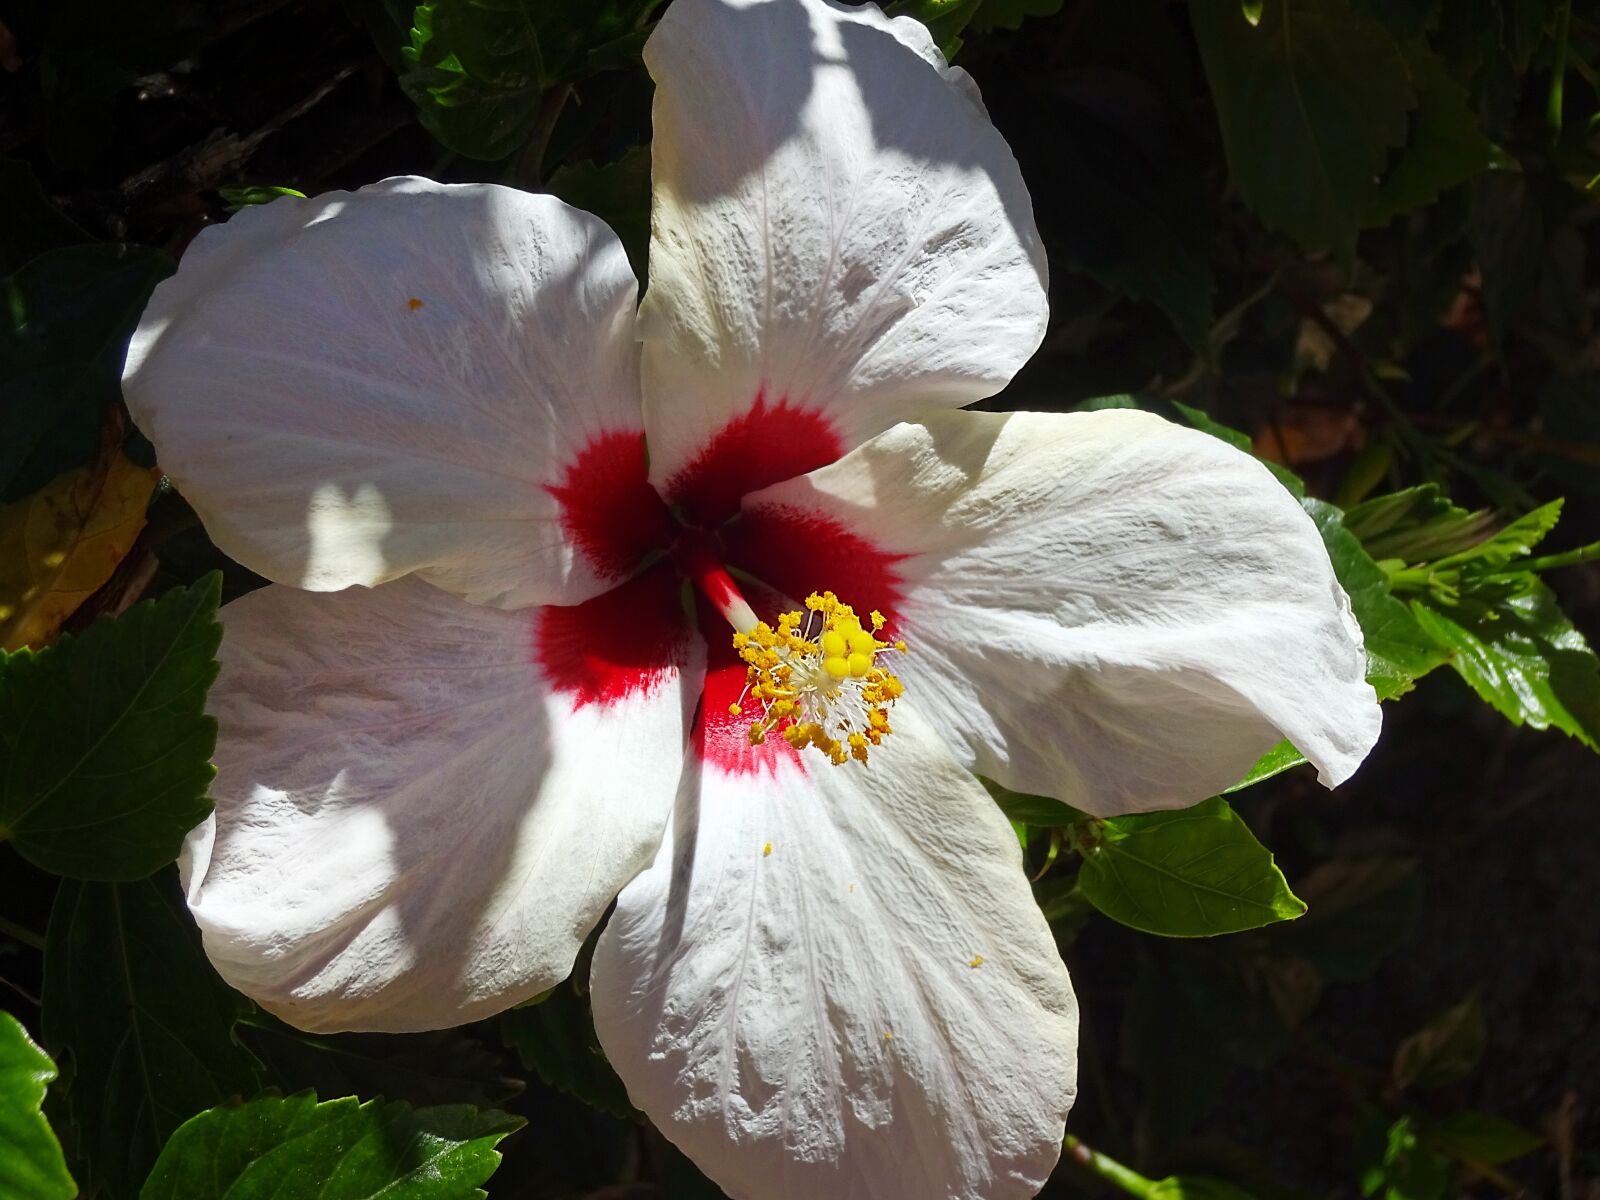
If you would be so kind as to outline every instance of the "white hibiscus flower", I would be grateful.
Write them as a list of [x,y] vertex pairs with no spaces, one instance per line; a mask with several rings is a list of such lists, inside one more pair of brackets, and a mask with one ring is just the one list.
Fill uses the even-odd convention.
[[[1000,389],[1037,346],[1046,324],[1045,263],[1018,168],[964,73],[947,68],[918,24],[821,0],[674,0],[645,51],[656,84],[651,284],[641,306],[622,247],[604,224],[545,195],[406,179],[248,210],[199,237],[144,314],[125,371],[128,404],[220,548],[274,583],[225,608],[214,817],[190,837],[186,892],[213,963],[232,984],[303,1029],[419,1030],[482,1018],[557,984],[614,898],[590,971],[597,1032],[635,1103],[734,1198],[1016,1198],[1036,1192],[1056,1160],[1075,1087],[1076,1009],[1065,970],[1021,870],[1017,840],[971,772],[1099,814],[1185,805],[1228,785],[1285,735],[1336,784],[1360,763],[1380,724],[1356,629],[1312,522],[1258,463],[1211,438],[1132,411],[1061,415],[953,412]],[[780,616],[829,591],[856,611],[810,614],[792,631]]]

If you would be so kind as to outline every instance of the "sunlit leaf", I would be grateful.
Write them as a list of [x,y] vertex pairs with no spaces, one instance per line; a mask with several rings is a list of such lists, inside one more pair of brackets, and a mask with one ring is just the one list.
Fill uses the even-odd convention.
[[1434,606],[1427,598],[1413,601],[1412,608],[1418,623],[1436,640],[1454,652],[1450,664],[1484,701],[1514,723],[1540,729],[1557,728],[1593,748],[1600,746],[1600,661],[1563,611],[1550,589],[1536,580],[1527,582],[1526,590],[1480,612]]
[[140,604],[115,619],[103,617],[87,629],[42,650],[0,654],[0,840],[10,839],[21,854],[47,871],[89,879],[122,880],[145,877],[174,859],[186,833],[207,815],[216,724],[203,710],[206,693],[217,672],[215,657],[221,634],[216,618],[221,579],[214,574],[192,586]]
[[1084,859],[1078,889],[1104,914],[1121,923],[1146,932],[1175,937],[1200,937],[1235,932],[1301,916],[1307,907],[1293,894],[1271,856],[1224,799],[1212,798],[1188,809],[1107,819],[1079,843]]
[[53,1061],[31,1040],[19,1021],[8,1013],[0,1012],[0,1176],[6,1200],[70,1200],[79,1193],[66,1167],[59,1143],[41,1110],[47,1086],[58,1075]]
[[168,1141],[138,1197],[142,1200],[270,1200],[277,1197],[315,1197],[322,1200],[472,1200],[488,1195],[479,1187],[500,1165],[497,1143],[524,1123],[519,1117],[462,1106],[415,1109],[401,1102],[359,1101],[355,1096],[319,1103],[312,1092],[285,1097],[265,1096],[246,1103],[215,1107],[188,1120]]
[[160,475],[116,452],[92,467],[77,468],[57,478],[39,492],[0,507],[0,651],[43,645],[53,640],[63,621],[111,577],[144,526],[146,509]]

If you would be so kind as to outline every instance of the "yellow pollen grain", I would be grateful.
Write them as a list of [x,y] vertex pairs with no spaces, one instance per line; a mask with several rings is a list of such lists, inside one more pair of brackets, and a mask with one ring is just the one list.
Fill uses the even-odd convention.
[[415,312],[423,307],[424,303],[422,299],[414,296],[408,299],[407,304],[408,308],[411,312]]
[[985,961],[984,957],[980,955],[975,955],[969,964],[970,967],[975,969],[982,966]]
[[773,850],[773,844],[769,841],[763,844],[762,855],[764,857],[770,856]]
[[886,1042],[891,1041],[893,1037],[892,1031],[886,1030],[883,1036],[883,1040]]

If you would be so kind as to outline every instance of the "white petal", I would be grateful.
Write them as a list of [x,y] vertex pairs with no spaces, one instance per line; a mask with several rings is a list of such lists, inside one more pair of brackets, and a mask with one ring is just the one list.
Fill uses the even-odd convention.
[[1015,837],[981,788],[953,763],[914,714],[901,705],[892,734],[866,764],[801,763],[788,751],[745,774],[708,762],[679,796],[670,831],[653,866],[625,888],[597,946],[591,974],[596,1030],[633,1101],[734,1200],[996,1200],[1034,1196],[1058,1158],[1066,1113],[1075,1097],[1076,1008],[1065,968],[1026,882]]
[[730,473],[749,490],[819,465],[914,411],[967,404],[998,391],[1040,343],[1046,321],[1045,264],[1025,186],[1011,152],[985,115],[969,77],[944,66],[926,33],[907,18],[889,22],[873,4],[853,8],[817,0],[674,0],[645,49],[655,83],[654,200],[649,290],[639,312],[653,478],[673,501],[723,517],[731,485],[702,478]]
[[134,418],[155,444],[160,460],[226,553],[274,581],[320,590],[375,584],[412,573],[475,601],[512,606],[583,600],[630,573],[629,547],[599,546],[560,494],[584,452],[611,439],[632,440],[640,526],[649,526],[654,500],[644,488],[633,313],[637,285],[618,241],[603,223],[556,200],[491,185],[446,186],[419,179],[393,179],[360,190],[250,207],[194,240],[176,275],[157,288],[130,346],[123,387]]
[[[698,690],[699,660],[680,621],[649,627],[649,618],[676,616],[675,581],[628,585],[577,608],[510,612],[468,604],[413,578],[327,596],[270,586],[223,609],[222,672],[209,700],[220,726],[214,819],[192,833],[186,864],[186,891],[210,957],[226,981],[305,1030],[413,1030],[458,1025],[517,1003],[565,978],[582,941],[618,890],[655,852],[681,773],[688,694]],[[609,647],[601,631],[626,615],[635,621]]]
[[749,498],[750,512],[791,515],[791,525],[826,520],[867,539],[894,563],[893,631],[911,645],[897,668],[911,699],[952,740],[963,763],[1019,791],[1047,794],[1099,815],[1187,805],[1233,784],[1279,737],[1289,737],[1332,787],[1351,775],[1376,740],[1382,718],[1364,671],[1361,635],[1312,521],[1260,463],[1210,436],[1137,411],[1069,415],[945,413],[894,428],[834,465]]

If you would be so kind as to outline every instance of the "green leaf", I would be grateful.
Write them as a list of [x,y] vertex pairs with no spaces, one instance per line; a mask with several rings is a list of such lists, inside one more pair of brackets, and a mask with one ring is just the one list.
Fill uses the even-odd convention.
[[1385,1130],[1380,1114],[1368,1113],[1359,1141],[1366,1160],[1360,1179],[1362,1196],[1381,1196],[1383,1200],[1442,1200],[1448,1190],[1450,1163],[1421,1140],[1415,1120],[1409,1116],[1400,1118]]
[[1505,567],[1519,558],[1526,557],[1558,524],[1564,503],[1560,498],[1533,510],[1511,522],[1473,546],[1430,563],[1433,569],[1467,565],[1494,570]]
[[642,23],[661,0],[599,0],[581,5],[554,0],[439,0],[416,7],[409,45],[401,51],[408,65],[401,75],[402,88],[418,107],[423,125],[445,146],[470,158],[491,160],[505,157],[526,143],[538,122],[546,89],[634,61],[643,43]]
[[1284,231],[1308,246],[1351,252],[1362,215],[1371,208],[1390,150],[1406,140],[1409,113],[1415,103],[1404,59],[1391,33],[1378,21],[1351,11],[1342,0],[1265,0],[1259,25],[1252,27],[1236,0],[1195,0],[1189,7],[1218,114],[1231,176],[1244,200],[1269,228]]
[[31,1040],[22,1025],[10,1013],[0,1012],[0,1180],[4,1180],[6,1200],[70,1200],[79,1193],[67,1169],[59,1143],[41,1110],[47,1087],[57,1074],[53,1061]]
[[1493,528],[1494,516],[1487,508],[1470,512],[1449,501],[1437,484],[1429,483],[1370,499],[1345,511],[1343,524],[1358,537],[1373,559],[1396,559],[1412,564],[1459,552],[1481,542]]
[[1093,834],[1079,838],[1083,861],[1078,888],[1102,913],[1132,928],[1170,937],[1198,937],[1236,932],[1300,916],[1307,908],[1291,891],[1271,856],[1224,799],[1213,797],[1189,809],[1113,818],[1102,822]]
[[1340,983],[1366,978],[1390,954],[1401,948],[1412,934],[1423,906],[1423,883],[1415,859],[1393,856],[1369,858],[1336,858],[1320,865],[1296,881],[1309,910],[1305,918],[1278,932],[1280,949],[1309,961],[1324,978]]
[[282,186],[247,185],[218,188],[218,193],[225,203],[226,209],[230,214],[247,207],[262,205],[282,197],[306,198],[305,193],[293,188]]
[[275,1200],[280,1197],[316,1197],[320,1200],[375,1200],[379,1197],[410,1200],[470,1200],[488,1195],[479,1187],[500,1164],[497,1142],[524,1124],[519,1117],[461,1106],[414,1109],[402,1102],[358,1101],[354,1096],[318,1103],[315,1093],[305,1092],[288,1097],[264,1096],[249,1102],[213,1108],[186,1121],[166,1145],[139,1195],[141,1200]]
[[1600,661],[1562,610],[1554,594],[1542,583],[1532,579],[1521,592],[1476,613],[1467,605],[1447,610],[1436,606],[1428,596],[1411,602],[1418,623],[1429,635],[1452,651],[1451,665],[1479,696],[1514,724],[1527,724],[1537,729],[1557,728],[1592,748],[1600,747]]
[[525,1067],[537,1072],[548,1085],[573,1096],[592,1107],[615,1116],[631,1118],[636,1115],[624,1085],[606,1059],[595,1034],[587,995],[579,995],[570,979],[550,991],[542,1001],[508,1010],[500,1019],[503,1039],[517,1052]]
[[970,28],[975,33],[986,33],[998,28],[1010,30],[1018,30],[1026,19],[1050,17],[1060,12],[1065,0],[983,0],[982,5],[971,19]]
[[1224,795],[1229,795],[1266,780],[1294,767],[1304,764],[1308,760],[1286,739],[1281,741],[1264,755],[1241,780],[1224,790]]
[[1466,89],[1450,75],[1443,62],[1430,51],[1426,43],[1418,39],[1405,42],[1404,53],[1418,92],[1418,106],[1412,122],[1412,135],[1402,155],[1384,179],[1363,223],[1372,226],[1383,225],[1394,217],[1431,203],[1442,192],[1506,161],[1506,156],[1484,135],[1477,115],[1472,111]]
[[1519,1126],[1488,1113],[1468,1109],[1427,1125],[1425,1132],[1426,1139],[1434,1147],[1453,1157],[1470,1163],[1496,1166],[1522,1156],[1544,1145],[1543,1138]]
[[222,635],[215,616],[220,594],[220,576],[214,574],[193,585],[136,606],[118,618],[103,618],[77,636],[65,636],[47,649],[0,655],[0,839],[10,838],[19,852],[45,870],[85,879],[124,880],[145,877],[175,858],[185,835],[211,811],[205,792],[214,772],[209,761],[215,745],[216,722],[202,712],[206,693],[217,672],[215,654]]
[[260,1085],[255,1059],[234,1040],[234,1024],[249,1003],[222,983],[203,956],[196,930],[178,901],[174,871],[158,879],[122,884],[62,882],[47,930],[42,1000],[46,1044],[71,1054],[68,1112],[80,1131],[79,1152],[88,1163],[87,1180],[119,1198],[133,1196],[167,1137],[193,1114],[237,1095],[252,1095]]
[[0,503],[36,492],[59,475],[94,458],[99,445],[103,412],[117,401],[121,368],[129,335],[154,286],[174,269],[168,257],[149,247],[99,244],[62,247],[39,256],[0,283],[4,304],[0,316]]
[[1203,200],[1169,148],[1157,145],[1144,150],[1139,132],[1116,126],[1071,96],[1051,97],[1053,119],[1060,131],[1050,168],[1062,185],[1055,189],[1061,255],[1074,269],[1133,299],[1153,303],[1167,315],[1190,349],[1209,356],[1215,282],[1207,252]]
[[1485,1019],[1478,996],[1473,994],[1403,1041],[1394,1056],[1391,1073],[1395,1086],[1401,1089],[1412,1087],[1434,1088],[1458,1082],[1470,1074],[1482,1057],[1486,1039]]
[[979,780],[1008,818],[1013,821],[1041,827],[1064,827],[1086,819],[1086,814],[1054,798],[1017,792],[979,775]]
[[1345,527],[1342,514],[1335,506],[1309,497],[1302,502],[1321,533],[1338,580],[1350,598],[1352,610],[1362,630],[1368,659],[1367,677],[1381,700],[1393,698],[1411,689],[1414,681],[1447,660],[1447,651],[1392,593],[1389,578],[1371,557],[1358,538]]
[[551,174],[547,189],[561,199],[604,220],[621,240],[636,274],[642,282],[646,279],[650,225],[651,193],[651,155],[649,145],[633,146],[617,160],[599,166],[588,160],[563,166]]

